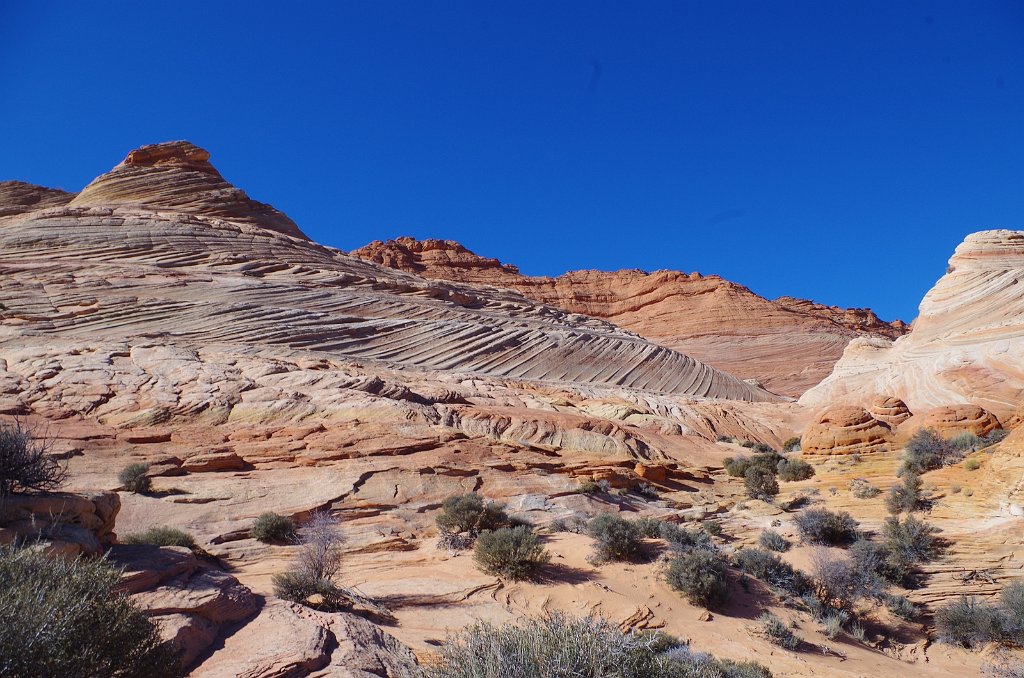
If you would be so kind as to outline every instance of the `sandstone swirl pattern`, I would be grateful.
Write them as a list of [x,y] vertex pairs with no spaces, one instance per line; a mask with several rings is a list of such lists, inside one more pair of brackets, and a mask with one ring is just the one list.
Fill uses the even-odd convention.
[[513,289],[535,300],[574,312],[606,319],[660,344],[692,356],[742,378],[755,379],[774,392],[796,397],[828,375],[850,339],[861,336],[895,338],[907,330],[902,322],[884,323],[868,309],[840,309],[786,296],[770,302],[742,286],[717,277],[669,271],[573,271],[556,278],[521,275],[516,267],[476,255],[461,245],[452,241],[401,239],[372,243],[351,253],[377,263],[431,278]]
[[801,404],[818,407],[839,402],[867,404],[876,393],[901,398],[914,413],[952,404],[973,404],[984,408],[1002,420],[1014,415],[1024,394],[1024,284],[1024,231],[994,230],[970,234],[950,258],[948,271],[925,296],[911,333],[893,342],[878,338],[857,339],[850,344],[830,377],[800,398]]
[[516,294],[431,281],[366,262],[308,241],[288,218],[227,184],[208,162],[209,153],[184,142],[139,148],[109,173],[97,178],[66,206],[9,217],[0,222],[0,284],[5,345],[39,343],[59,338],[116,341],[144,337],[188,347],[228,344],[253,349],[301,350],[404,367],[519,379],[615,386],[674,394],[757,401],[777,400],[771,394],[682,354],[631,334],[613,325],[537,303]]

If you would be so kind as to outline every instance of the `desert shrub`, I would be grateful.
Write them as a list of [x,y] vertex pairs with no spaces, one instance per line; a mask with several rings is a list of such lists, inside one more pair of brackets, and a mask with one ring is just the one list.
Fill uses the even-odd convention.
[[660,495],[658,488],[648,483],[642,483],[635,488],[635,492],[639,495],[647,499],[657,499]]
[[510,522],[502,504],[495,502],[486,502],[476,492],[464,495],[450,496],[444,500],[440,513],[436,516],[436,524],[441,532],[456,533],[466,533],[472,537],[479,535],[483,531],[496,529],[507,526]]
[[948,445],[954,450],[963,454],[974,452],[984,446],[984,440],[971,432],[963,432],[952,437],[947,440]]
[[642,540],[643,534],[638,524],[634,521],[628,520],[612,513],[603,513],[592,519],[588,524],[587,531],[589,535],[595,539],[595,558],[599,560],[634,560],[642,554]]
[[911,570],[919,564],[932,561],[938,554],[938,542],[935,536],[938,529],[911,515],[901,522],[897,517],[886,518],[883,528],[884,545],[888,555],[887,560],[892,567],[898,570]]
[[748,448],[753,448],[755,444],[754,441],[746,440],[745,440],[740,443],[741,447]]
[[893,615],[908,621],[913,621],[917,616],[920,610],[913,603],[904,596],[900,595],[887,594],[884,599],[887,608]]
[[138,494],[148,494],[152,489],[152,483],[148,473],[150,465],[146,463],[132,463],[123,468],[120,472],[118,478],[122,488],[126,491],[132,492]]
[[250,535],[259,541],[266,543],[274,543],[291,542],[295,540],[297,536],[295,522],[292,518],[272,512],[265,512],[256,519],[250,529]]
[[724,531],[721,522],[716,519],[708,519],[703,522],[701,526],[703,531],[709,535],[714,536],[721,536]]
[[724,442],[731,443],[735,440],[733,437],[725,435],[718,435],[716,440],[719,442]]
[[843,624],[848,620],[849,616],[847,613],[839,612],[833,612],[825,615],[821,621],[823,634],[831,640],[836,639],[842,631]]
[[966,460],[964,464],[965,470],[970,471],[974,471],[980,468],[981,464],[980,460],[972,458]]
[[799,596],[809,590],[809,583],[803,574],[774,554],[758,549],[743,548],[733,553],[733,562],[740,569],[773,588],[794,595]]
[[784,452],[791,452],[800,448],[801,442],[801,438],[795,436],[788,439],[783,443],[782,448]]
[[858,478],[851,481],[849,485],[850,492],[855,498],[862,499],[868,499],[876,497],[881,493],[880,489],[872,485],[865,479]]
[[1000,595],[999,606],[1005,618],[1005,632],[1019,643],[1024,643],[1024,582],[1017,581],[1004,588]]
[[950,486],[949,490],[951,494],[955,494],[959,493],[962,489],[962,485],[955,483]]
[[35,435],[31,429],[23,427],[19,421],[11,425],[0,424],[0,498],[14,493],[29,492],[46,492],[55,490],[63,483],[67,476],[67,468],[51,454],[51,445],[49,441]]
[[661,534],[662,521],[651,517],[640,517],[633,521],[636,525],[641,535],[648,538],[658,538]]
[[762,666],[749,662],[719,661],[705,654],[692,652],[685,646],[665,635],[622,630],[600,617],[572,617],[557,612],[543,617],[529,619],[521,625],[508,624],[497,626],[484,622],[478,622],[449,637],[441,649],[441,659],[438,665],[426,669],[427,678],[491,678],[499,676],[541,678],[740,678],[771,678],[771,673]]
[[726,457],[723,461],[723,465],[724,469],[729,476],[736,477],[743,477],[746,470],[750,465],[749,457],[741,456],[736,458],[730,457]]
[[108,676],[145,678],[181,675],[178,656],[171,647],[163,642],[156,628],[119,588],[121,573],[103,559],[49,558],[35,550],[0,546],[0,658],[0,675],[16,678],[43,676]]
[[998,648],[993,653],[989,654],[985,661],[981,667],[981,675],[987,678],[1024,678],[1024,661],[1003,648]]
[[983,445],[986,446],[992,445],[1000,442],[1009,435],[1009,431],[1002,429],[994,429],[982,437]]
[[910,473],[918,475],[958,461],[963,456],[963,452],[955,449],[933,429],[919,429],[909,440],[904,449],[899,475]]
[[196,549],[197,545],[193,536],[179,529],[166,526],[156,526],[140,532],[128,534],[121,539],[122,543],[129,544],[146,544],[158,546],[176,546]]
[[339,591],[334,581],[341,567],[343,537],[337,520],[326,511],[314,510],[299,535],[300,548],[291,569],[274,575],[272,579],[275,594],[284,599],[306,605],[310,596],[318,593],[323,599],[323,607],[334,610],[339,604]]
[[761,631],[770,642],[786,649],[795,650],[799,647],[802,641],[798,638],[783,621],[773,614],[765,612],[758,619],[761,625]]
[[573,515],[568,517],[555,519],[550,526],[551,531],[556,532],[572,533],[577,534],[584,534],[586,531],[587,521],[583,518],[577,515]]
[[832,512],[825,509],[812,509],[805,510],[794,519],[803,542],[809,544],[833,545],[834,546],[847,544],[853,542],[857,536],[858,523],[846,512]]
[[815,474],[813,467],[805,461],[797,459],[784,459],[777,465],[778,477],[784,481],[797,481],[809,479]]
[[1000,639],[1004,636],[1004,618],[996,606],[979,601],[972,597],[961,596],[960,598],[938,610],[934,618],[938,639],[945,643],[970,648]]
[[686,551],[690,549],[717,550],[710,538],[710,534],[705,531],[689,530],[674,523],[662,522],[659,527],[659,537],[663,539],[677,552]]
[[825,549],[818,549],[811,557],[811,570],[814,582],[815,595],[827,609],[847,611],[851,611],[855,602],[864,597],[880,593],[880,588],[875,578],[860,568],[855,560],[849,557],[837,555]]
[[759,537],[758,543],[761,547],[770,551],[784,552],[790,549],[790,542],[777,532],[769,529],[764,529]]
[[707,608],[718,607],[726,602],[729,594],[726,561],[720,554],[705,550],[694,549],[687,552],[678,554],[673,558],[666,573],[666,581],[674,589],[682,593],[690,603]]
[[921,494],[922,482],[919,476],[914,473],[905,473],[900,484],[894,485],[890,490],[885,499],[886,508],[891,514],[898,514],[904,512],[912,512],[922,508],[924,501]]
[[511,580],[521,580],[534,577],[541,566],[550,561],[550,555],[543,547],[534,533],[524,525],[512,528],[501,528],[497,530],[484,532],[478,537],[474,551],[474,559],[479,568],[486,573]]
[[754,499],[769,501],[779,492],[779,486],[774,474],[767,470],[759,466],[751,466],[746,471],[744,475],[744,484],[748,496]]
[[962,489],[962,492],[964,496],[969,497],[973,496],[974,490],[970,487],[966,487]]
[[610,491],[611,485],[608,480],[603,479],[598,481],[588,480],[581,482],[577,489],[578,492],[582,494],[589,494],[606,493]]

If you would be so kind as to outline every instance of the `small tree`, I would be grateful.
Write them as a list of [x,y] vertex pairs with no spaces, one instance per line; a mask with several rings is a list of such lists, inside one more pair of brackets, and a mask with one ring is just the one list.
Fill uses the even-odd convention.
[[67,468],[51,454],[51,442],[35,436],[31,430],[22,426],[19,420],[12,425],[0,424],[0,500],[9,495],[18,492],[46,492],[57,490],[67,477]]
[[748,497],[767,501],[771,501],[773,497],[777,495],[779,491],[779,486],[774,474],[760,466],[751,466],[745,471],[744,478],[744,483]]

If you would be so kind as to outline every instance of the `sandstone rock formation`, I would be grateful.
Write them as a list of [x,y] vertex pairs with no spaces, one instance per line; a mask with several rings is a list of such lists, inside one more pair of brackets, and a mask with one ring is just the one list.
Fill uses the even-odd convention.
[[855,339],[847,348],[830,377],[801,397],[800,403],[815,408],[834,403],[867,404],[874,394],[884,393],[903,399],[914,413],[952,404],[971,404],[985,408],[999,418],[1008,418],[1017,410],[1024,394],[1024,291],[1019,283],[1024,276],[1024,231],[993,230],[970,234],[954,252],[947,272],[925,296],[911,332],[893,342],[877,337]]
[[868,411],[874,418],[887,424],[890,428],[894,429],[905,421],[913,416],[913,414],[901,399],[889,396],[884,396],[878,395],[872,401]]
[[16,540],[31,543],[38,542],[49,554],[67,556],[87,555],[100,556],[105,548],[116,541],[115,520],[121,506],[119,496],[113,492],[68,493],[60,492],[49,494],[17,494],[6,497],[0,502],[0,544],[9,544]]
[[801,439],[801,448],[805,454],[836,455],[884,451],[888,449],[893,437],[889,425],[873,417],[868,411],[856,406],[836,406],[827,409],[815,416],[804,432]]
[[402,238],[385,242],[376,241],[351,253],[357,257],[429,278],[514,289],[529,298],[573,312],[602,318],[745,379],[755,379],[771,391],[794,397],[825,378],[851,338],[860,336],[894,338],[907,331],[903,322],[883,323],[869,309],[840,309],[789,297],[769,301],[740,286],[718,277],[661,270],[650,274],[631,269],[614,272],[575,271],[556,278],[525,276],[514,266],[477,256],[456,242]]
[[66,205],[75,195],[56,189],[43,187],[19,181],[0,181],[0,217]]
[[912,418],[899,428],[901,435],[909,435],[920,428],[930,428],[935,430],[941,435],[948,438],[961,433],[970,433],[978,436],[982,436],[994,430],[1002,427],[998,419],[993,415],[982,408],[975,405],[954,405],[935,408],[928,411],[921,416]]

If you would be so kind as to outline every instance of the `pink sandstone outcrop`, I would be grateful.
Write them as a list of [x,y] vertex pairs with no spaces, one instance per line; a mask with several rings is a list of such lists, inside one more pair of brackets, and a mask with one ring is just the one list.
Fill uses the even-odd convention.
[[934,429],[942,436],[949,437],[962,433],[970,433],[978,436],[982,436],[1002,427],[998,419],[989,412],[975,405],[953,405],[934,408],[928,411],[923,416],[911,418],[907,423],[900,427],[901,436],[911,434],[918,429],[927,428]]
[[39,542],[46,552],[53,555],[72,556],[81,555],[100,556],[105,548],[116,541],[114,530],[116,517],[122,505],[117,493],[100,491],[77,493],[62,492],[45,494],[15,494],[4,498],[0,504],[0,545],[16,541]]
[[377,241],[351,252],[354,256],[428,278],[513,289],[529,298],[573,312],[605,319],[651,340],[697,358],[744,379],[754,379],[773,392],[795,397],[825,378],[851,338],[862,336],[896,338],[908,329],[902,322],[884,323],[868,309],[842,309],[784,296],[772,302],[720,277],[667,271],[573,271],[557,278],[525,276],[514,266],[479,256],[453,241],[401,238],[384,242]]
[[815,416],[804,432],[801,439],[801,450],[807,454],[838,455],[884,451],[888,449],[892,439],[892,431],[888,425],[876,419],[865,409],[855,406],[836,406],[827,409]]
[[56,189],[48,188],[18,181],[0,181],[0,217],[4,217],[54,207],[59,207],[68,203],[73,198],[74,194]]
[[880,396],[875,397],[871,402],[868,412],[876,419],[886,424],[893,430],[905,421],[911,418],[913,414],[901,399],[890,396]]
[[923,412],[936,407],[957,404],[981,406],[999,418],[1011,418],[1024,398],[1024,285],[1019,284],[1024,277],[1024,231],[994,230],[971,234],[957,248],[949,263],[948,271],[925,296],[911,333],[892,341],[877,337],[854,339],[828,378],[802,396],[799,403],[813,408],[835,403],[868,404],[875,393],[885,393],[902,399],[913,412]]
[[306,238],[292,220],[271,206],[252,200],[241,190],[229,184],[209,162],[210,153],[185,141],[142,146],[133,151],[111,171],[96,178],[69,202],[69,206],[109,206],[124,205],[213,217],[250,224],[297,238]]

